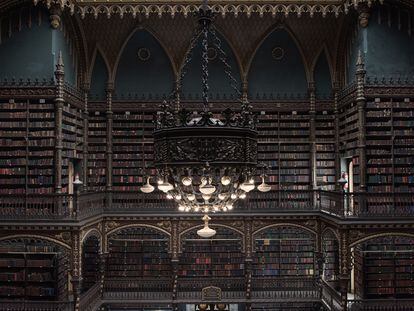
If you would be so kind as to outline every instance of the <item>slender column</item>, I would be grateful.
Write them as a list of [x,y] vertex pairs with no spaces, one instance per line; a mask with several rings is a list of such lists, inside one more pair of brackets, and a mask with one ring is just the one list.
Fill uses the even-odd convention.
[[357,87],[357,98],[356,98],[358,113],[358,153],[359,157],[360,177],[360,191],[365,193],[366,189],[366,152],[365,129],[365,112],[366,100],[364,91],[365,77],[366,72],[361,50],[358,57],[356,73]]
[[172,265],[172,287],[173,291],[172,295],[173,305],[173,309],[174,311],[178,310],[178,305],[176,302],[177,298],[178,284],[178,266],[179,262],[178,253],[179,247],[178,243],[179,239],[178,237],[179,233],[179,221],[177,220],[173,220],[172,223],[171,249],[172,253],[171,263]]
[[252,260],[253,262],[252,255],[252,219],[248,218],[245,222],[245,226],[244,230],[245,234],[245,274],[246,282],[245,280],[246,286],[246,308],[247,310],[251,310],[251,301],[250,303],[251,295],[251,291],[252,269]]
[[341,190],[340,185],[336,183],[336,181],[340,179],[341,173],[341,165],[340,160],[341,162],[340,153],[340,145],[339,124],[339,111],[338,106],[339,88],[337,83],[336,82],[333,90],[334,96],[334,114],[335,118],[334,121],[335,141],[335,184],[336,190]]
[[63,97],[64,89],[63,91],[64,79],[64,66],[62,54],[63,53],[59,52],[58,61],[56,67],[55,73],[56,83],[56,97],[54,101],[55,103],[55,143],[54,166],[55,177],[54,179],[55,189],[55,193],[62,193],[62,151],[63,147],[62,124],[62,118],[64,98]]
[[82,166],[83,170],[83,176],[82,178],[84,189],[87,190],[88,180],[88,130],[89,124],[88,103],[88,95],[90,87],[90,85],[88,84],[84,84],[83,88],[84,96],[84,100],[83,121],[83,162]]
[[308,88],[310,103],[310,153],[311,185],[311,189],[317,189],[317,176],[316,153],[316,127],[315,123],[316,113],[316,95],[315,82],[310,82]]
[[112,184],[113,162],[112,140],[113,136],[112,134],[113,126],[113,121],[112,100],[112,96],[114,88],[112,82],[107,84],[106,92],[107,96],[106,100],[107,100],[106,123],[107,129],[106,127],[107,132],[106,139],[107,139],[106,144],[106,155],[107,159],[106,176],[106,190],[111,192],[112,188]]
[[80,293],[81,287],[82,275],[81,266],[82,268],[81,259],[80,231],[76,231],[72,233],[71,243],[72,249],[72,263],[71,267],[72,273],[72,280],[71,280],[73,288],[73,293],[74,311],[80,311],[79,307],[80,299]]
[[347,297],[350,278],[351,257],[349,245],[349,234],[348,230],[342,230],[340,233],[340,253],[339,251],[340,259],[340,269],[339,280],[341,299],[342,310],[347,311]]

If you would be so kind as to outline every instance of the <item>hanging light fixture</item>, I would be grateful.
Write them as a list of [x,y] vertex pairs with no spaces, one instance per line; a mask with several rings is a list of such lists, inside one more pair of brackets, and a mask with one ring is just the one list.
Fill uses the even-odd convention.
[[201,229],[197,231],[197,233],[200,237],[205,238],[209,238],[215,235],[217,231],[209,227],[208,223],[211,219],[208,215],[204,215],[202,219],[204,222],[204,227]]
[[[164,101],[156,115],[154,137],[154,164],[156,171],[157,188],[166,194],[167,198],[177,202],[181,212],[198,212],[207,213],[232,210],[237,200],[245,199],[250,191],[256,189],[255,180],[257,164],[257,132],[256,128],[257,118],[246,98],[242,98],[239,85],[231,74],[231,68],[227,61],[215,28],[212,22],[214,16],[205,1],[198,12],[198,27],[190,43],[190,47],[182,66],[176,88],[172,94],[169,102]],[[223,63],[225,72],[230,79],[230,83],[238,96],[239,108],[235,110],[227,109],[214,116],[209,107],[208,63],[209,37],[219,55],[218,59]],[[181,107],[180,98],[181,86],[194,49],[197,45],[198,40],[201,40],[202,72],[202,109],[192,113]],[[269,191],[271,187],[264,182],[265,175],[261,174],[262,183],[256,188],[263,192]],[[151,192],[156,188],[149,184],[149,177],[146,184],[140,190],[145,193]]]

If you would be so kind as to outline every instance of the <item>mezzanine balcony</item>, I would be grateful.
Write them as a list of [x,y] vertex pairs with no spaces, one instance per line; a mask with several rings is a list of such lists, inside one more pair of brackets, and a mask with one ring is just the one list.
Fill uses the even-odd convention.
[[[409,218],[414,217],[414,193],[345,193],[316,190],[301,190],[295,191],[289,190],[271,191],[267,193],[251,193],[247,199],[239,201],[236,208],[228,214],[235,215],[240,215],[252,213],[259,214],[320,214],[348,220],[370,219]],[[80,193],[71,195],[65,194],[58,194],[0,195],[0,221],[46,220],[77,221],[103,215],[136,214],[177,214],[175,203],[165,199],[163,193],[143,194],[139,192],[113,192]]]

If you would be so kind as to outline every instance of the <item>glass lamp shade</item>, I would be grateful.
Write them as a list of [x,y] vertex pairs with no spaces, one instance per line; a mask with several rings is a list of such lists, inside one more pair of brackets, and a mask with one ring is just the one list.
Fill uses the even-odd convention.
[[181,205],[178,206],[179,211],[185,211],[185,206]]
[[154,187],[150,184],[149,180],[151,179],[149,178],[147,178],[146,184],[141,187],[140,190],[144,193],[150,193],[154,191]]
[[165,181],[158,185],[159,190],[160,190],[166,193],[167,192],[174,189],[174,186],[170,183],[167,181]]
[[189,194],[188,193],[187,198],[189,201],[194,201],[196,198],[197,197],[193,194]]
[[170,200],[174,198],[169,192],[166,197],[166,198]]
[[209,194],[202,194],[202,198],[206,201],[209,201],[211,197],[211,195]]
[[227,197],[228,196],[224,193],[220,193],[219,195],[218,193],[218,198],[221,200],[225,200]]
[[209,238],[215,235],[216,234],[216,230],[213,229],[208,226],[208,222],[211,218],[207,215],[206,214],[203,218],[204,223],[204,227],[201,229],[197,231],[197,233],[200,237],[205,238]]
[[257,189],[261,192],[267,192],[271,190],[271,186],[265,183],[264,178],[263,176],[262,178],[262,183],[259,185],[258,185]]
[[234,200],[237,199],[237,195],[234,193],[232,193],[230,197],[232,197],[230,198]]
[[76,174],[75,179],[73,182],[74,185],[81,185],[84,183],[80,180],[79,175],[80,174]]
[[207,185],[201,186],[200,185],[199,190],[202,194],[209,195],[210,195],[214,193],[216,189],[216,187],[210,184],[205,184]]
[[192,178],[188,176],[186,176],[182,178],[182,184],[185,186],[190,186],[192,183]]
[[255,186],[254,184],[254,180],[250,179],[249,181],[244,182],[240,185],[240,189],[246,192],[250,192],[250,191],[254,190]]
[[240,194],[239,197],[241,199],[245,199],[246,197],[246,193],[244,192]]
[[221,181],[222,185],[226,186],[230,184],[231,182],[231,178],[228,176],[223,176],[222,178],[221,176]]
[[181,194],[177,194],[174,198],[174,199],[179,200],[183,199],[182,198]]
[[226,205],[226,206],[228,210],[232,210],[233,209],[233,205],[231,204],[230,204]]

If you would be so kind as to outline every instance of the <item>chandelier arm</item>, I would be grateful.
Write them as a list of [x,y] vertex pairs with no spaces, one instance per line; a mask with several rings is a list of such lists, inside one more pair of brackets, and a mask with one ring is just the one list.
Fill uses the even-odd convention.
[[240,100],[242,96],[242,93],[239,86],[237,81],[234,77],[232,73],[232,69],[231,65],[227,62],[227,56],[225,52],[222,48],[221,45],[221,41],[219,37],[217,36],[216,29],[214,25],[213,24],[210,28],[210,33],[212,34],[213,38],[213,43],[220,55],[219,58],[222,63],[224,66],[224,70],[226,74],[230,81],[230,85],[236,93],[237,96]]

